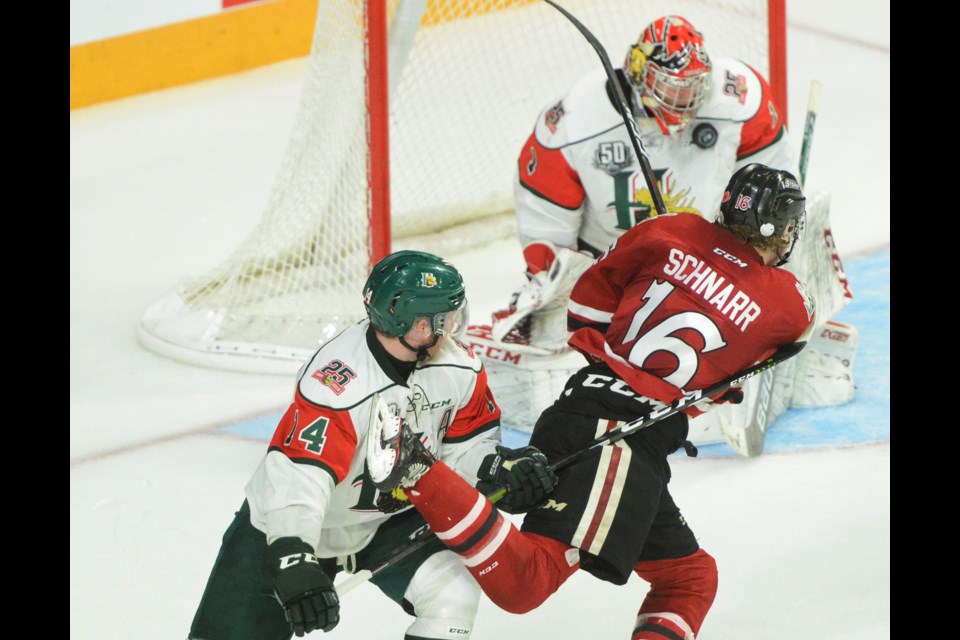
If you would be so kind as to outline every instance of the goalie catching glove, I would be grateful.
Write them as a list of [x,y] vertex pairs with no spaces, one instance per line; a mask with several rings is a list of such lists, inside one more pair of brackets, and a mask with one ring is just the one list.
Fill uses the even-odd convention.
[[557,481],[556,474],[549,468],[546,456],[535,447],[529,446],[519,449],[511,449],[498,445],[495,454],[487,455],[481,464],[478,474],[479,480],[476,486],[478,490],[488,496],[501,489],[507,492],[496,504],[497,508],[511,514],[523,513],[540,505],[555,489]]
[[[556,249],[549,242],[539,241],[526,246],[524,252],[528,267],[526,283],[512,294],[507,308],[493,312],[491,333],[495,341],[521,347],[528,347],[532,353],[555,354],[568,350],[567,341],[570,335],[566,330],[566,308],[570,293],[576,280],[594,261],[592,256],[566,248]],[[534,316],[540,317],[540,327],[533,326]],[[533,258],[531,253],[534,249],[537,257]]]
[[284,537],[278,539],[268,546],[261,567],[261,578],[266,594],[276,597],[285,610],[286,618],[298,638],[318,629],[329,632],[339,623],[339,599],[331,578],[325,571],[309,545],[297,537]]

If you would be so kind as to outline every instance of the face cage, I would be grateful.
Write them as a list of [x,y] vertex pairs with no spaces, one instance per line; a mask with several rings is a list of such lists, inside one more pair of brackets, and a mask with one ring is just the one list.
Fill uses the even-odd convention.
[[462,305],[459,309],[451,311],[438,313],[433,316],[432,321],[432,326],[435,334],[439,336],[448,335],[461,339],[466,330],[469,323],[469,309],[467,301],[465,299]]
[[695,116],[706,96],[709,86],[710,71],[706,69],[698,75],[689,77],[678,77],[663,70],[654,63],[648,61],[644,74],[644,79],[640,90],[642,103],[655,111],[656,115],[668,125],[673,126],[682,131]]

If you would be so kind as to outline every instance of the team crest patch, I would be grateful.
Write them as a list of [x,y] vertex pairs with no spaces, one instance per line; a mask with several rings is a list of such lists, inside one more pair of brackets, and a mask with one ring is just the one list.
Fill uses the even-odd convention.
[[544,117],[545,124],[551,133],[556,133],[558,123],[565,113],[564,111],[563,102],[562,100],[555,105],[547,110]]
[[354,379],[357,377],[356,373],[348,366],[339,360],[333,360],[314,372],[311,376],[339,396],[345,391],[345,387]]
[[595,152],[593,160],[593,166],[612,177],[633,164],[633,158],[632,151],[624,141],[608,141],[599,143]]
[[712,147],[716,144],[718,137],[718,133],[715,127],[708,123],[701,123],[694,128],[692,135],[692,140],[695,145],[702,149],[707,149]]
[[437,279],[433,273],[427,272],[422,272],[421,277],[420,286],[426,288],[431,288],[436,287],[438,283]]

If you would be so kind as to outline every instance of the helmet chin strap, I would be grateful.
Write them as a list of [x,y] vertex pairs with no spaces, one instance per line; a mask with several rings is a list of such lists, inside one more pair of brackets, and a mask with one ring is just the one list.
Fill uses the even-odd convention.
[[418,348],[411,345],[405,340],[405,336],[400,336],[399,340],[402,345],[411,351],[415,352],[417,355],[417,361],[423,361],[428,355],[428,351],[436,345],[440,338],[440,334],[434,333],[433,341],[430,344],[424,345]]

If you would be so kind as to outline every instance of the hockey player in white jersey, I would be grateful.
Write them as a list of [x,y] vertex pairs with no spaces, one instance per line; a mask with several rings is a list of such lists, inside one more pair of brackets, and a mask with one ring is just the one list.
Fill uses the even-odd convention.
[[[469,341],[487,362],[491,384],[505,410],[506,426],[529,428],[563,388],[564,381],[582,365],[582,358],[567,345],[566,305],[575,280],[620,235],[657,212],[607,75],[600,66],[546,105],[519,154],[514,183],[516,218],[528,282],[511,296],[507,308],[494,313],[491,326],[470,326]],[[776,104],[767,80],[752,66],[737,59],[709,57],[701,34],[685,18],[669,15],[651,22],[628,50],[623,67],[616,71],[658,184],[667,212],[695,214],[713,220],[719,208],[725,185],[734,171],[753,162],[798,173],[780,106]],[[702,442],[719,441],[718,413],[712,412],[691,423],[691,441],[708,432]]]
[[[190,640],[285,640],[317,630],[330,631],[339,623],[339,600],[332,581],[339,570],[351,572],[371,566],[427,527],[402,492],[378,493],[364,464],[369,425],[381,418],[374,410],[379,397],[411,426],[427,448],[485,494],[506,487],[505,509],[520,513],[539,504],[552,490],[554,477],[542,455],[531,446],[516,450],[500,447],[500,409],[490,391],[482,361],[457,338],[468,321],[465,287],[456,268],[433,254],[400,250],[377,263],[362,290],[368,318],[327,341],[300,370],[292,402],[278,424],[266,454],[244,489],[246,497],[227,531],[190,630]],[[397,630],[392,637],[445,640],[469,638],[480,598],[479,586],[452,552],[426,548],[379,573],[370,580],[415,619],[407,630]]]

